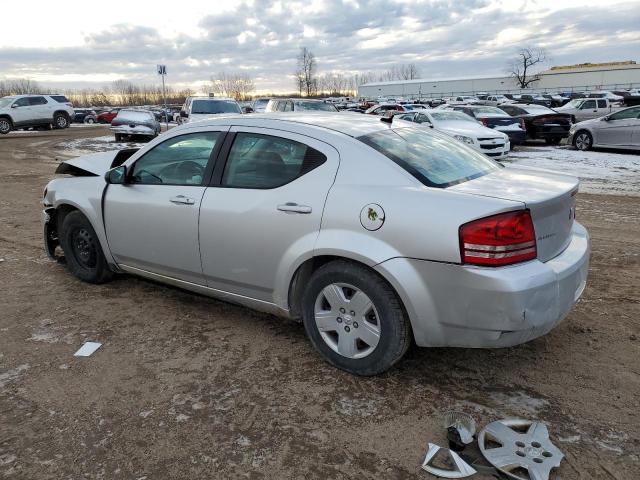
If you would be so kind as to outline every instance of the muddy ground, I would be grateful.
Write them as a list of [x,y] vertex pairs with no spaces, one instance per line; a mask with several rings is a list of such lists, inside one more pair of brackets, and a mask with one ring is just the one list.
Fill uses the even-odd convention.
[[[591,231],[593,248],[590,278],[582,300],[562,324],[545,337],[519,347],[497,350],[413,349],[398,366],[379,378],[357,378],[326,365],[314,352],[298,324],[125,275],[104,286],[85,285],[67,273],[64,267],[47,259],[42,247],[39,203],[43,188],[59,160],[70,155],[60,144],[75,139],[108,135],[103,126],[15,135],[0,138],[0,439],[0,479],[198,479],[231,478],[404,479],[433,478],[419,469],[429,441],[445,445],[440,413],[453,408],[473,414],[479,426],[504,417],[538,418],[548,424],[554,443],[567,455],[554,479],[638,479],[640,457],[640,197],[578,195],[578,219]],[[104,343],[92,357],[76,358],[72,355],[86,339]]]

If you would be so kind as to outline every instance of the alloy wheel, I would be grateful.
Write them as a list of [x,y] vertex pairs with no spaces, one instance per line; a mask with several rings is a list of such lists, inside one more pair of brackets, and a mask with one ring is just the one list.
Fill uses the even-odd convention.
[[63,115],[59,115],[56,120],[56,123],[58,127],[62,129],[67,127],[67,120]]
[[11,125],[8,120],[4,119],[0,119],[0,132],[5,133],[9,132],[11,129]]
[[356,287],[343,283],[332,283],[324,288],[317,296],[314,309],[315,323],[324,342],[335,352],[345,357],[353,359],[364,358],[374,351],[380,341],[380,325],[378,313],[371,299],[362,291]]
[[586,133],[581,133],[576,137],[575,144],[576,148],[580,150],[588,150],[590,147],[591,141],[588,134]]

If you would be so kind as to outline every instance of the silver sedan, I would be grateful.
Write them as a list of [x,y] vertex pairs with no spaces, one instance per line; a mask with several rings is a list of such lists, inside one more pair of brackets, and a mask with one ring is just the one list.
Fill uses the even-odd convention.
[[633,106],[599,118],[583,121],[572,125],[569,134],[568,143],[573,145],[580,150],[588,150],[592,148],[608,148],[640,150],[640,106]]
[[388,369],[403,356],[412,342],[420,346],[501,347],[523,343],[546,333],[565,317],[586,287],[590,239],[585,229],[574,220],[578,180],[569,176],[503,166],[443,134],[376,117],[345,113],[278,114],[216,118],[176,127],[139,150],[99,153],[63,162],[56,172],[66,176],[52,180],[44,191],[44,235],[47,252],[53,257],[64,254],[69,271],[86,282],[103,283],[123,271],[279,315],[301,320],[314,347],[331,364],[358,375],[375,375]]

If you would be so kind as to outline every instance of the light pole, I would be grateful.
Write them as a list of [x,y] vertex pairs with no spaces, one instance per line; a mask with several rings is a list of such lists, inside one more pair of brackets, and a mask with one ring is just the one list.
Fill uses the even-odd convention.
[[168,120],[167,107],[166,98],[165,83],[166,69],[166,65],[159,65],[161,64],[157,65],[157,72],[162,78],[162,83],[163,97],[164,107],[163,111],[165,119],[166,127],[167,132],[168,130]]

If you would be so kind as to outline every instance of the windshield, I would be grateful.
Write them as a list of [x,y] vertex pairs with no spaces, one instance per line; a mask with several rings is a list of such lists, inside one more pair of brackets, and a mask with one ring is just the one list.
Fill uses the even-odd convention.
[[270,99],[256,99],[254,103],[255,106],[258,107],[266,106],[268,104],[269,100]]
[[293,102],[295,106],[295,110],[318,111],[323,111],[336,112],[337,108],[333,105],[328,103],[322,102],[298,101]]
[[153,114],[149,112],[140,111],[124,110],[120,110],[117,115],[117,119],[128,122],[147,122],[154,118]]
[[209,114],[232,113],[242,113],[240,108],[235,100],[194,100],[192,103],[191,114]]
[[484,155],[456,141],[445,135],[410,127],[382,131],[359,137],[359,140],[375,149],[405,169],[425,185],[434,187],[443,188],[473,179],[495,171],[500,168],[496,163]]
[[567,103],[567,106],[575,108],[579,108],[580,106],[584,101],[583,99],[574,99]]
[[16,99],[12,97],[3,97],[5,98],[0,98],[0,108],[3,108],[8,106]]
[[432,117],[435,121],[467,121],[477,123],[475,119],[468,115],[464,113],[455,111],[434,111],[430,113]]

